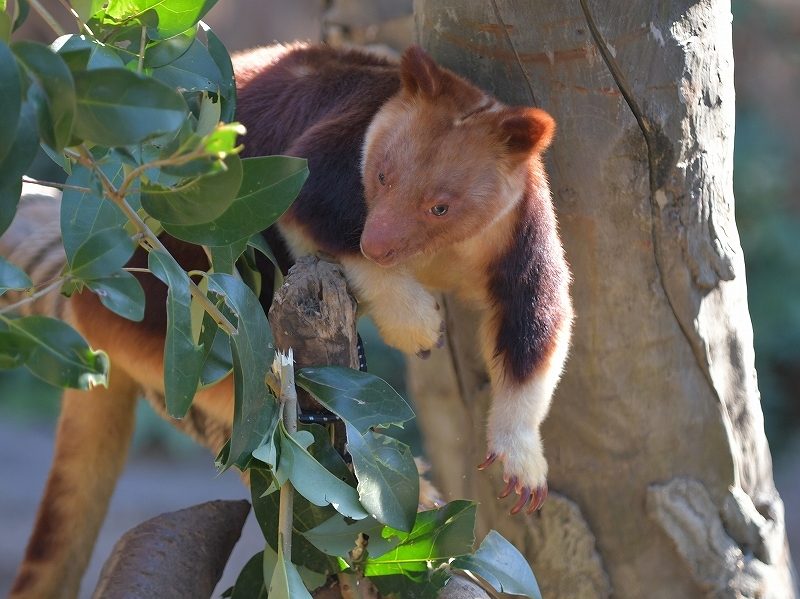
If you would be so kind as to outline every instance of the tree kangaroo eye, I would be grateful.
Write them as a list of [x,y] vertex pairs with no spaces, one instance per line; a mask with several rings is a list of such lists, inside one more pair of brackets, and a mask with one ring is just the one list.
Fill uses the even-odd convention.
[[385,186],[386,185],[385,176],[383,172],[380,172],[378,176],[380,182],[382,186]]
[[436,205],[431,208],[430,211],[434,216],[440,217],[445,215],[449,210],[449,206],[445,205]]

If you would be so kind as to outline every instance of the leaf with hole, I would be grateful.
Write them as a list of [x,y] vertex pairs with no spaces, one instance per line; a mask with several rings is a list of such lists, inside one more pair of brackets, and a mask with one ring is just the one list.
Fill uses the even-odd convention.
[[22,336],[35,345],[26,363],[27,368],[38,377],[58,387],[87,390],[96,385],[107,385],[109,366],[108,358],[104,352],[92,350],[86,341],[71,327],[62,321],[42,316],[29,316],[8,321],[9,330]]
[[361,504],[379,521],[399,530],[410,531],[414,523],[419,500],[419,477],[415,462],[408,446],[388,436],[370,431],[363,436],[348,423],[347,428],[347,447],[353,459],[353,464],[358,482],[358,492]]

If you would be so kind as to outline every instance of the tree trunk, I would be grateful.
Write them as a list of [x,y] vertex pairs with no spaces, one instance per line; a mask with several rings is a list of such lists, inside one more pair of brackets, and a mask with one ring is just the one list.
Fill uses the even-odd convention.
[[509,104],[539,106],[554,115],[560,129],[546,159],[561,232],[574,278],[572,290],[577,316],[570,359],[543,430],[552,493],[540,515],[508,517],[509,503],[495,500],[500,467],[479,474],[475,468],[485,457],[484,419],[491,391],[475,345],[475,315],[446,296],[450,347],[427,362],[411,360],[410,381],[440,486],[446,496],[478,498],[480,526],[498,529],[528,555],[546,598],[791,597],[798,596],[785,535],[782,503],[774,487],[753,362],[752,329],[747,309],[744,263],[734,220],[732,187],[734,100],[730,5],[724,1],[669,0],[628,2],[517,0],[469,1],[415,0],[417,38],[439,63],[461,74]]

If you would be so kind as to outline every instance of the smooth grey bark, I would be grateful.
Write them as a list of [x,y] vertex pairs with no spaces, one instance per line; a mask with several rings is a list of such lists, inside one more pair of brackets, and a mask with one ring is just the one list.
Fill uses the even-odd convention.
[[[491,390],[475,347],[475,316],[447,296],[449,348],[427,363],[411,360],[410,379],[439,484],[447,497],[465,496],[481,500],[480,526],[496,528],[526,552],[546,597],[768,597],[798,597],[783,525],[783,505],[774,487],[757,386],[742,253],[734,221],[732,185],[734,102],[730,4],[719,0],[634,1],[630,2],[515,0],[471,1],[415,0],[417,40],[440,62],[508,103],[541,107],[555,116],[559,132],[546,160],[562,236],[574,277],[572,290],[577,316],[570,358],[543,431],[552,489],[561,495],[534,517],[509,517],[508,506],[492,497],[501,488],[499,467],[482,474],[475,470],[485,451],[483,424]],[[593,549],[579,554],[556,542],[569,527],[555,512],[565,513],[562,500],[574,507]],[[565,586],[564,580],[590,580],[591,584]]]

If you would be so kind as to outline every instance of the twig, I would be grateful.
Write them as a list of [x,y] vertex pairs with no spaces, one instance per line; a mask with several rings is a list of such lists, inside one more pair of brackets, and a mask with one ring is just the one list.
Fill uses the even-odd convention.
[[[106,196],[118,206],[141,234],[150,247],[168,255],[171,255],[167,249],[133,209],[125,199],[123,186],[118,191],[99,167],[96,172],[102,183]],[[238,334],[237,330],[190,278],[189,283],[189,289],[193,297],[226,333],[230,335]],[[94,159],[86,147],[81,145],[76,153],[69,150],[68,154],[87,168],[91,169],[95,167]],[[126,178],[126,182],[130,180],[130,175]]]
[[[297,431],[297,394],[294,382],[293,352],[290,347],[287,354],[277,353],[276,357],[280,370],[280,398],[284,425],[288,433],[293,436]],[[291,560],[292,528],[293,520],[293,505],[294,491],[292,483],[288,480],[281,486],[280,495],[278,530],[285,559]]]
[[146,41],[147,39],[146,34],[147,28],[143,24],[142,29],[140,44],[140,49],[138,59],[137,72],[142,74],[143,66],[143,62],[145,51]]
[[31,183],[54,188],[61,189],[66,189],[78,191],[84,193],[94,193],[91,189],[83,187],[70,185],[69,184],[46,181],[37,180],[23,175],[22,179],[24,183]]
[[[0,309],[0,315],[8,312],[12,312],[17,308],[21,306],[34,301],[40,297],[61,286],[61,285],[72,277],[67,277],[62,280],[60,278],[50,285],[15,303]],[[3,320],[7,320],[4,317]]]
[[57,21],[44,7],[38,0],[29,0],[30,4],[43,19],[53,30],[58,36],[66,35],[66,32]]

